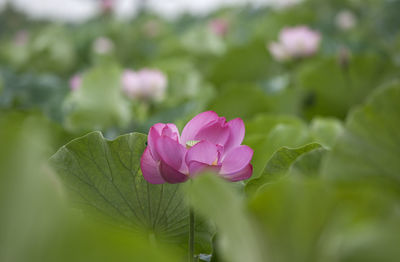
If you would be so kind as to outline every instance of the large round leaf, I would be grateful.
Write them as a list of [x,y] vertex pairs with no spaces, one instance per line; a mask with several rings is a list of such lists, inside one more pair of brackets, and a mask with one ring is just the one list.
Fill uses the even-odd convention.
[[297,148],[293,148],[283,147],[276,151],[271,157],[268,161],[260,177],[250,180],[246,186],[246,191],[249,193],[255,192],[265,185],[276,181],[286,175],[290,168],[293,163],[302,155],[316,150],[322,148],[321,144],[315,143],[311,143]]
[[399,160],[400,152],[400,84],[393,84],[384,88],[380,89],[372,95],[365,105],[353,111],[348,119],[344,133],[339,137],[336,145],[328,156],[323,168],[324,175],[336,180],[357,181],[361,181],[369,178],[381,180],[400,187],[400,164]]
[[[74,140],[61,148],[51,159],[52,164],[75,200],[82,204],[85,209],[100,213],[116,221],[121,225],[129,227],[135,230],[147,230],[150,236],[158,240],[174,243],[185,247],[187,243],[189,224],[189,211],[186,205],[178,184],[168,184],[154,185],[145,181],[140,170],[140,158],[146,146],[146,135],[135,133],[124,135],[112,141],[105,140],[100,132],[94,132]],[[204,223],[197,219],[198,224],[196,226],[197,233],[196,246],[199,252],[210,252],[210,236],[207,232]]]

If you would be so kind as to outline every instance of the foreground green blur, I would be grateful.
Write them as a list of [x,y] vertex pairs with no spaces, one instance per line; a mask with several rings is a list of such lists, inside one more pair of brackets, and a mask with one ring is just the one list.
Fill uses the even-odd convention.
[[36,114],[31,114],[10,112],[0,114],[0,142],[1,146],[0,159],[1,188],[0,243],[0,261],[7,261],[153,261],[179,261],[180,251],[172,247],[165,247],[161,244],[152,242],[144,232],[135,232],[122,227],[113,226],[97,219],[87,219],[82,212],[73,208],[67,203],[63,186],[48,165],[49,152],[54,148],[54,130],[51,123]]

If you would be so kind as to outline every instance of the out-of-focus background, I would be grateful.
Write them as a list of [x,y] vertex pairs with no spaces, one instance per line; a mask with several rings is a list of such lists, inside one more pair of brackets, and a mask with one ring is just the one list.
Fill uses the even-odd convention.
[[[108,218],[118,218],[115,210],[106,210],[103,201],[118,207],[119,197],[111,194],[106,181],[96,181],[104,194],[100,200],[82,185],[63,183],[47,161],[63,145],[92,131],[101,131],[107,140],[132,132],[146,133],[157,122],[175,123],[181,131],[185,123],[199,112],[213,110],[229,119],[241,117],[246,125],[245,143],[254,149],[253,178],[233,188],[204,180],[201,190],[194,185],[195,201],[203,218],[211,220],[221,229],[216,236],[211,230],[196,242],[202,261],[258,261],[256,253],[263,253],[264,261],[399,261],[399,165],[397,160],[399,152],[400,0],[170,0],[0,0],[0,262],[39,261],[181,261],[186,255],[186,232],[169,232],[184,237],[160,242],[154,226],[133,227],[90,214],[86,209],[97,209]],[[75,140],[76,160],[102,159],[101,150],[88,157],[83,149],[91,146],[89,138]],[[222,203],[217,209],[207,197],[241,203],[237,205]],[[261,248],[241,246],[239,239],[261,243]],[[70,190],[83,196],[79,201],[69,201]],[[61,154],[57,163],[72,164],[73,160]],[[71,203],[84,204],[84,208],[71,208]],[[221,239],[230,245],[218,244]],[[119,164],[109,163],[111,169]]]
[[[117,17],[127,19],[132,18],[138,13],[140,9],[144,7],[161,16],[169,18],[175,18],[185,13],[189,13],[195,15],[205,15],[220,8],[227,7],[231,7],[247,5],[260,6],[281,6],[302,1],[300,0],[284,0],[280,1],[276,0],[223,0],[213,1],[209,0],[201,1],[192,1],[176,0],[172,1],[150,0],[114,0],[113,9]],[[96,15],[99,11],[99,2],[102,0],[72,0],[67,2],[55,0],[44,1],[36,0],[31,1],[27,0],[1,0],[0,5],[4,7],[6,3],[10,3],[18,10],[25,13],[31,17],[57,21],[62,21],[76,23],[86,21]]]

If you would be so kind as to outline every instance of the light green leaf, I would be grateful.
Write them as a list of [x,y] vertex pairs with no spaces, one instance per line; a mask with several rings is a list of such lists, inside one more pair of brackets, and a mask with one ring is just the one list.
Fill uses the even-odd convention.
[[293,148],[283,147],[275,152],[270,159],[267,164],[263,172],[260,177],[249,181],[246,187],[246,192],[255,192],[261,187],[266,184],[270,183],[285,175],[291,166],[297,158],[304,154],[317,149],[321,148],[321,145],[317,143],[313,143],[297,148]]
[[280,124],[300,126],[304,124],[302,120],[295,116],[289,115],[285,115],[267,114],[259,114],[250,120],[246,121],[246,135],[264,135],[268,133],[276,126]]
[[387,188],[364,184],[353,185],[349,187],[335,186],[320,179],[303,177],[297,178],[291,176],[263,187],[250,199],[250,209],[258,222],[260,235],[264,236],[264,247],[267,251],[265,261],[277,261],[284,262],[298,261],[302,262],[319,261],[329,262],[340,261],[395,261],[399,260],[398,237],[398,223],[399,219],[398,204],[392,192],[388,192]]
[[296,114],[299,110],[299,103],[301,95],[299,94],[299,90],[292,88],[287,88],[271,93],[266,91],[259,85],[252,83],[232,83],[230,84],[226,84],[218,90],[219,94],[210,104],[210,109],[216,111],[218,114],[226,116],[228,118],[233,118],[240,117],[246,120],[257,114],[268,112],[268,113],[287,114]]
[[197,26],[199,27],[194,27],[183,35],[181,41],[184,48],[188,51],[193,54],[202,55],[209,55],[207,54],[216,55],[223,55],[226,51],[226,47],[225,43],[222,38],[221,38],[215,34],[207,27]]
[[[175,243],[183,247],[187,244],[189,220],[189,212],[181,193],[179,184],[171,184],[153,185],[144,180],[140,170],[140,158],[146,146],[146,136],[138,133],[133,133],[121,136],[112,141],[104,139],[100,132],[94,132],[72,141],[60,149],[51,159],[52,164],[74,199],[82,204],[88,210],[98,214],[102,214],[118,222],[122,225],[138,230],[147,230],[150,236],[157,240]],[[207,232],[206,227],[201,220],[196,226],[197,234],[196,245],[199,252],[210,252],[210,236]]]
[[303,145],[308,142],[311,142],[309,137],[308,130],[306,125],[302,123],[298,124],[278,124],[269,132],[263,135],[248,136],[244,143],[248,145],[254,149],[255,153],[252,162],[254,166],[254,173],[253,178],[259,177],[262,173],[268,161],[275,151],[283,146],[292,147],[297,147]]
[[309,127],[299,118],[294,116],[286,115],[260,114],[250,120],[246,121],[246,136],[243,143],[254,149],[254,155],[252,161],[254,169],[252,179],[259,177],[263,171],[268,161],[274,152],[283,146],[292,148],[299,147],[312,142],[316,142],[329,149],[335,142],[337,137],[344,130],[340,121],[332,118],[314,118]]
[[[329,223],[332,217],[332,198],[326,186],[321,185],[318,181],[312,181],[300,179],[288,179],[281,180],[266,187],[261,188],[258,192],[250,201],[249,206],[259,225],[259,231],[264,237],[265,249],[268,251],[264,261],[278,261],[282,262],[297,261],[301,262],[318,261],[338,261],[336,260],[326,260],[319,255],[327,249],[325,245],[326,233],[329,232]],[[336,251],[335,246],[331,247]]]
[[295,176],[297,177],[301,175],[306,176],[317,176],[319,173],[321,167],[322,161],[326,155],[328,151],[326,148],[320,147],[305,153],[299,156],[291,166],[289,173],[290,176]]
[[335,144],[337,138],[343,131],[342,122],[336,119],[330,118],[325,118],[317,117],[312,120],[310,127],[310,135],[314,141],[319,143],[325,147],[330,148]]
[[214,64],[209,77],[211,81],[217,88],[228,83],[246,83],[264,78],[271,74],[271,73],[275,68],[270,65],[270,58],[267,51],[265,49],[265,43],[262,41],[255,41],[253,42],[241,47],[229,50],[225,55]]
[[262,251],[256,232],[253,226],[251,218],[245,210],[243,200],[231,184],[214,175],[201,175],[192,181],[192,183],[187,183],[184,188],[186,194],[193,209],[201,215],[212,220],[216,225],[218,229],[218,246],[224,261],[237,262],[249,261],[256,262],[263,262],[261,253]]
[[126,125],[130,119],[130,108],[129,104],[124,98],[121,89],[120,81],[121,71],[117,66],[110,64],[103,64],[84,74],[81,88],[71,93],[64,105],[65,110],[67,115],[65,120],[67,128],[73,131],[81,131],[104,130],[111,127],[117,126],[122,127]]
[[380,180],[398,188],[400,185],[400,163],[399,159],[400,153],[400,84],[396,83],[377,90],[364,105],[358,108],[352,112],[347,121],[344,132],[338,139],[337,143],[328,156],[321,172],[331,179],[343,181],[361,181],[369,178],[373,180]]
[[247,118],[252,116],[257,113],[269,111],[271,107],[271,102],[268,98],[266,94],[260,88],[253,84],[231,84],[233,85],[228,85],[220,91],[219,95],[214,100],[210,102],[210,109],[228,118],[237,118],[235,117]]

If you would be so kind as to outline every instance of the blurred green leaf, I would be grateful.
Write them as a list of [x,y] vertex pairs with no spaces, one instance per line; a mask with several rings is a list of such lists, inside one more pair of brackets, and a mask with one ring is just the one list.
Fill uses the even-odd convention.
[[299,83],[308,92],[309,96],[305,106],[306,115],[310,118],[317,115],[328,116],[332,116],[340,118],[344,118],[351,107],[361,103],[375,87],[384,82],[388,77],[393,76],[394,70],[393,65],[388,60],[373,54],[368,54],[364,55],[355,55],[348,58],[348,65],[340,65],[335,57],[321,59],[304,67],[299,73]]
[[289,87],[285,87],[278,90],[270,91],[265,88],[260,84],[248,82],[230,83],[229,82],[218,89],[218,95],[209,103],[209,107],[218,113],[231,118],[240,117],[246,120],[258,114],[263,113],[290,114],[294,115],[298,114],[301,106],[300,102],[302,97],[301,90]]
[[264,112],[268,112],[270,108],[270,102],[267,96],[261,89],[254,85],[250,84],[233,84],[235,85],[230,85],[223,89],[214,100],[210,102],[210,109],[217,112],[218,114],[223,115],[228,118],[234,118],[236,117],[247,118],[257,113]]
[[4,82],[4,88],[0,98],[0,107],[8,109],[17,109],[30,110],[38,108],[53,120],[61,123],[63,118],[63,113],[60,105],[63,101],[68,91],[66,84],[57,76],[50,74],[32,74],[30,73],[18,74],[12,70],[1,69],[0,74]]
[[344,261],[348,262],[365,261],[396,261],[399,257],[397,226],[399,217],[397,209],[398,205],[392,194],[383,187],[372,186],[365,183],[354,184],[346,188],[334,186],[322,180],[308,177],[288,177],[260,189],[256,195],[249,201],[250,209],[257,219],[256,223],[264,237],[263,241],[266,254],[265,261],[284,261],[325,262]]
[[307,143],[316,142],[327,148],[331,148],[335,143],[337,138],[343,130],[341,122],[335,119],[325,118],[317,118],[313,119],[309,127],[300,119],[295,116],[267,114],[261,114],[246,122],[246,136],[243,142],[255,150],[252,162],[254,167],[253,178],[256,178],[260,176],[268,161],[274,152],[283,146],[292,148],[302,146]]
[[66,27],[53,24],[48,24],[43,26],[36,32],[26,31],[26,40],[22,43],[17,43],[16,39],[13,39],[9,42],[1,46],[0,51],[4,56],[8,64],[12,65],[12,68],[17,70],[38,72],[40,73],[47,72],[55,72],[59,74],[65,74],[71,71],[77,61],[74,44],[71,40],[70,34]]
[[246,261],[259,262],[264,261],[262,258],[262,250],[259,244],[256,231],[251,222],[251,218],[245,210],[243,200],[234,188],[227,182],[214,175],[200,175],[190,183],[186,183],[184,189],[192,208],[202,216],[210,219],[216,224],[219,234],[217,239],[223,261],[240,262]]
[[244,144],[249,145],[254,151],[254,155],[252,161],[254,167],[253,178],[259,177],[263,171],[268,161],[274,152],[283,146],[292,147],[297,147],[309,142],[311,142],[307,126],[298,118],[293,116],[266,114],[261,114],[246,122],[246,136],[244,140]]
[[[134,133],[121,136],[112,141],[108,141],[98,132],[94,132],[74,140],[63,147],[51,158],[52,165],[60,176],[76,202],[80,203],[85,210],[111,218],[120,224],[138,230],[147,230],[150,237],[163,242],[175,243],[183,248],[187,245],[189,225],[189,212],[179,188],[179,184],[169,184],[153,185],[144,180],[140,170],[140,158],[146,146],[146,135]],[[206,226],[202,221],[198,220],[196,226],[197,235],[196,246],[198,253],[211,253],[210,246],[211,237]]]
[[76,262],[95,261],[103,262],[110,261],[179,261],[182,254],[174,247],[160,245],[156,246],[140,232],[133,232],[124,230],[96,221],[83,218],[80,213],[70,209],[66,204],[62,188],[58,180],[51,171],[47,164],[47,148],[52,146],[53,131],[50,125],[36,114],[12,112],[0,112],[0,142],[1,146],[0,155],[0,216],[0,261],[27,262],[51,262],[56,261],[65,262],[78,261]]
[[215,64],[211,70],[209,79],[218,88],[226,84],[255,81],[259,80],[271,75],[273,68],[270,67],[270,58],[263,42],[261,41],[256,41],[245,46],[230,50],[220,59]]
[[120,127],[126,126],[130,119],[130,109],[128,101],[124,99],[121,89],[120,79],[121,73],[120,69],[116,66],[112,64],[103,64],[84,74],[82,86],[79,89],[72,91],[65,101],[64,107],[66,112],[65,126],[72,131],[83,131],[104,130],[113,126]]
[[339,137],[337,143],[333,148],[332,152],[328,155],[322,171],[322,173],[331,179],[342,181],[359,181],[367,179],[371,179],[376,182],[380,181],[387,183],[388,186],[393,186],[398,189],[400,185],[400,162],[398,161],[400,153],[400,135],[399,131],[400,127],[400,86],[397,82],[382,88],[378,89],[368,100],[364,105],[356,109],[352,112],[347,120],[344,133]]
[[324,158],[329,151],[325,148],[324,147],[320,147],[305,153],[299,156],[294,162],[291,166],[288,175],[291,176],[295,176],[297,177],[301,175],[306,176],[318,176],[320,173],[320,169]]
[[288,171],[291,166],[295,161],[298,158],[302,155],[311,151],[321,148],[321,145],[317,143],[313,143],[297,148],[293,148],[283,147],[275,152],[269,160],[263,172],[260,177],[253,179],[248,182],[246,186],[246,190],[248,193],[255,192],[265,185],[271,183],[284,176]]
[[250,208],[256,217],[265,242],[264,246],[267,256],[264,261],[281,261],[279,262],[292,261],[306,262],[315,261],[330,261],[320,257],[323,252],[325,236],[325,232],[329,230],[328,224],[333,206],[331,194],[327,188],[314,181],[309,181],[286,179],[262,188],[250,202]]
[[191,53],[195,55],[205,55],[209,54],[216,55],[223,55],[226,51],[226,46],[222,38],[213,33],[208,27],[204,26],[196,26],[198,27],[193,27],[184,34],[181,41],[184,48],[188,50]]
[[246,135],[264,135],[268,133],[279,124],[286,125],[299,125],[299,126],[303,125],[303,121],[297,117],[289,115],[264,114],[259,114],[251,119],[245,122],[246,126]]
[[335,143],[338,136],[342,134],[343,130],[342,122],[338,120],[330,118],[323,118],[319,117],[313,119],[310,125],[310,135],[314,141],[319,143],[327,148],[331,148]]

